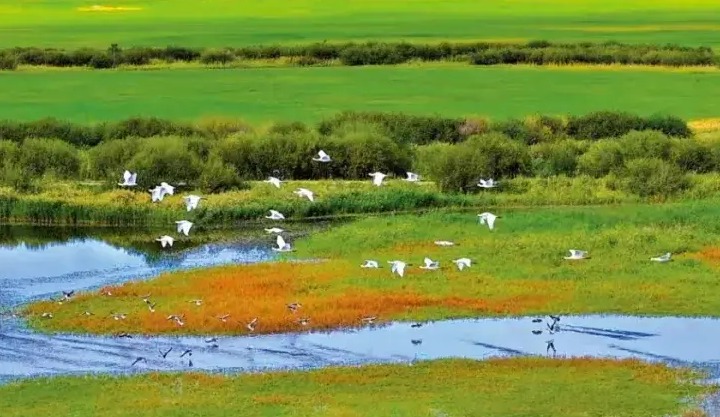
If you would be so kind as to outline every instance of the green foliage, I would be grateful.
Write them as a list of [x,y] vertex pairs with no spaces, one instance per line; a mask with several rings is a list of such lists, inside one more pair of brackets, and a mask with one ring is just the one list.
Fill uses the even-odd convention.
[[136,153],[128,163],[129,167],[138,172],[138,185],[148,186],[162,182],[176,183],[181,182],[191,183],[197,180],[202,173],[203,161],[197,153],[191,151],[188,140],[184,138],[173,136],[166,137],[155,137],[146,139],[140,142]]
[[671,139],[662,133],[657,131],[651,131],[632,131],[624,135],[617,140],[621,147],[625,160],[640,158],[656,158],[664,160],[668,159],[670,155],[672,144]]
[[607,140],[603,140],[593,143],[583,155],[578,158],[578,172],[597,178],[604,176],[617,169],[622,167],[624,162],[624,156],[622,146],[617,141]]
[[623,64],[681,66],[714,66],[715,56],[712,49],[701,47],[696,48],[673,45],[644,45],[610,42],[594,44],[586,42],[574,44],[538,41],[522,44],[475,42],[454,43],[446,42],[437,44],[398,42],[370,42],[361,43],[350,42],[333,44],[325,42],[300,45],[263,45],[238,48],[217,48],[197,49],[177,46],[159,47],[135,47],[124,49],[114,43],[108,50],[83,49],[72,51],[50,48],[13,48],[0,51],[0,55],[26,65],[71,66],[90,66],[97,69],[110,68],[123,64],[132,65],[147,65],[152,60],[191,62],[198,60],[204,64],[226,64],[238,57],[244,59],[264,59],[291,58],[305,65],[337,60],[343,65],[351,66],[366,65],[393,65],[415,60],[429,61],[450,60],[464,60],[476,65],[521,64],[545,65],[550,64]]
[[402,176],[410,169],[412,159],[409,148],[405,145],[399,144],[383,134],[379,129],[374,129],[362,125],[359,129],[353,130],[349,129],[343,132],[338,132],[329,140],[326,152],[330,152],[334,160],[332,170],[333,174],[345,178],[366,178],[369,173],[378,171],[388,174],[394,174]]
[[202,169],[202,173],[200,177],[199,184],[201,190],[206,193],[218,193],[243,188],[244,185],[240,179],[235,169],[230,165],[226,163],[218,156],[211,156],[207,163]]
[[713,152],[713,148],[709,145],[702,144],[693,140],[681,139],[673,139],[672,147],[670,153],[670,161],[676,165],[685,172],[694,172],[701,173],[708,172],[720,169],[720,160],[714,158]]
[[659,196],[665,197],[673,195],[683,190],[687,189],[690,185],[688,178],[677,166],[657,158],[638,158],[627,161],[623,184],[626,190],[642,197]]
[[13,70],[17,69],[18,63],[16,57],[7,53],[0,53],[0,71],[5,70]]
[[38,139],[32,138],[24,141],[20,151],[17,164],[22,170],[26,174],[33,177],[39,177],[47,174],[51,174],[60,178],[76,178],[79,173],[81,162],[79,155],[78,150],[71,145],[58,139]]
[[532,159],[533,173],[538,176],[543,177],[547,177],[559,175],[573,176],[577,169],[578,159],[585,151],[587,146],[585,142],[568,139],[563,141],[543,143],[530,147],[530,151]]
[[643,119],[638,116],[623,112],[600,111],[581,116],[571,117],[568,122],[568,134],[572,136],[584,139],[598,139],[610,137],[619,137],[633,130],[642,130],[644,125]]
[[96,178],[110,179],[111,181],[115,181],[121,178],[121,174],[126,170],[137,172],[137,167],[131,166],[129,163],[138,151],[142,141],[138,138],[129,138],[127,139],[120,139],[108,140],[93,148],[89,152],[91,163],[91,174]]

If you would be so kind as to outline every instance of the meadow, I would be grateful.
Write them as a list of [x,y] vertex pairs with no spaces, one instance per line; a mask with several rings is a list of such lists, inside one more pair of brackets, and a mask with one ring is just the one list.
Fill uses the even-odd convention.
[[202,3],[186,0],[169,1],[129,0],[107,5],[126,9],[91,11],[92,2],[83,0],[37,1],[22,0],[0,6],[0,47],[29,46],[72,47],[106,47],[111,44],[153,46],[177,45],[222,47],[252,44],[291,43],[330,40],[439,40],[462,39],[487,40],[524,40],[541,39],[571,41],[617,40],[631,42],[718,46],[720,7],[714,0],[673,1],[631,0],[586,0],[579,2],[568,0],[534,0],[478,2],[471,0],[440,2],[429,0],[400,0],[367,2],[362,0],[296,0],[291,8],[282,0],[248,1],[209,0]]
[[[0,406],[5,417],[24,417],[45,416],[49,413],[78,417],[95,416],[109,417],[133,415],[140,417],[185,415],[226,416],[230,414],[248,416],[405,416],[467,415],[532,417],[543,416],[601,416],[636,417],[652,415],[699,415],[694,401],[682,404],[685,399],[699,396],[708,391],[692,382],[697,373],[631,360],[573,359],[565,361],[541,358],[519,358],[482,361],[444,360],[417,363],[413,365],[374,365],[357,368],[333,368],[306,372],[257,374],[230,377],[202,374],[157,374],[116,377],[100,376],[79,378],[69,377],[23,381],[0,387]],[[63,391],[49,390],[48,386],[63,386]]]
[[[398,320],[435,320],[458,317],[601,313],[657,315],[716,316],[720,310],[716,276],[720,262],[717,240],[716,201],[653,205],[630,205],[603,207],[549,208],[493,210],[499,217],[493,231],[478,223],[475,212],[369,217],[291,241],[297,250],[285,259],[322,259],[319,263],[283,262],[167,273],[149,281],[127,283],[110,289],[111,297],[96,292],[79,294],[72,302],[61,305],[49,300],[29,305],[24,312],[33,326],[45,331],[213,334],[247,334],[246,323],[258,316],[257,334],[361,326],[363,316],[377,316],[378,322]],[[400,259],[410,263],[403,279],[392,275],[386,261]],[[562,260],[570,248],[588,250],[592,258],[577,262]],[[441,269],[432,272],[419,269],[424,257],[440,261]],[[460,272],[450,261],[464,256],[474,261],[471,267]],[[674,261],[664,264],[651,263],[649,258],[668,252],[674,253]],[[150,292],[159,312],[150,313],[139,296]],[[180,327],[165,318],[170,314],[185,314],[185,325]],[[359,268],[366,258],[380,260],[381,269]],[[125,320],[111,320],[110,313],[120,311],[129,314]],[[295,314],[285,306],[293,302],[302,303],[302,309]],[[450,247],[436,246],[435,240],[449,240],[457,244]],[[187,300],[204,299],[202,307],[189,304]],[[216,318],[229,313],[234,318],[226,323]],[[305,326],[297,322],[299,316],[311,319]],[[39,317],[46,312],[54,313],[50,320]],[[94,316],[83,315],[84,310],[94,312]]]
[[4,119],[31,120],[47,116],[82,122],[116,120],[142,115],[188,120],[210,115],[241,117],[249,122],[290,121],[314,122],[342,110],[386,111],[426,115],[434,114],[457,117],[475,115],[503,118],[539,113],[551,115],[572,113],[580,114],[598,110],[621,110],[639,114],[668,113],[691,119],[717,116],[717,110],[712,101],[701,98],[720,95],[720,72],[714,69],[689,71],[664,69],[563,67],[547,68],[524,66],[473,67],[466,64],[433,64],[366,67],[210,69],[108,70],[57,70],[0,73],[0,88],[4,93],[0,98]]

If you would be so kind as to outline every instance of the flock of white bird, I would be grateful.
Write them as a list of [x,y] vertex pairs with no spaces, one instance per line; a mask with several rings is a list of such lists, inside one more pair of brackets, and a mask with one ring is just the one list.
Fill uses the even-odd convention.
[[[148,190],[151,195],[151,201],[154,203],[162,202],[166,195],[174,195],[175,187],[165,182],[161,182],[160,185]],[[137,186],[137,173],[132,173],[126,169],[123,175],[123,182],[117,184],[122,187],[132,187]],[[188,212],[198,208],[200,201],[202,197],[195,195],[189,195],[183,197],[187,211]],[[176,220],[177,233],[189,236],[190,231],[194,223],[188,220]],[[175,239],[169,235],[163,235],[155,240],[164,248],[173,246]]]

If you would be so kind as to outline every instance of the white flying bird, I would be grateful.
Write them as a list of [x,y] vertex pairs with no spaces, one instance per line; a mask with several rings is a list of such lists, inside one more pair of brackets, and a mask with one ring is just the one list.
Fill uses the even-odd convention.
[[272,233],[279,234],[284,232],[284,230],[280,228],[274,227],[272,228],[265,228],[264,230],[268,233]]
[[485,213],[478,214],[480,224],[487,224],[489,229],[492,230],[494,229],[494,225],[496,218],[500,217],[488,212],[483,212]]
[[189,212],[194,209],[198,209],[199,203],[202,198],[202,197],[195,195],[191,195],[183,197],[183,199],[185,203],[187,211]]
[[273,185],[277,188],[281,188],[280,187],[282,181],[280,179],[271,176],[271,177],[268,178],[268,180],[264,181]]
[[123,176],[123,181],[122,183],[118,183],[118,185],[126,187],[129,187],[136,186],[137,173],[131,173],[127,170],[125,170]]
[[485,188],[495,188],[498,184],[491,178],[487,180],[481,179],[479,180],[478,187]]
[[152,202],[158,202],[162,201],[165,195],[164,189],[160,186],[156,186],[156,187],[152,189],[148,189],[151,194]]
[[372,181],[374,185],[379,186],[382,184],[383,180],[387,175],[380,172],[375,172],[368,175],[374,178],[373,179]]
[[180,233],[185,234],[183,235],[188,236],[190,230],[193,225],[193,223],[189,221],[185,220],[180,220],[182,221],[177,221],[175,222],[177,226],[177,232]]
[[165,193],[170,195],[174,195],[174,187],[165,182],[161,182],[160,187],[163,189]]
[[314,196],[313,192],[307,189],[303,188],[298,188],[298,189],[294,191],[292,191],[300,197],[305,197],[309,199],[312,203],[314,200]]
[[434,243],[439,246],[454,246],[455,244],[455,243],[451,241],[439,240],[440,241],[435,241]]
[[265,218],[275,220],[284,220],[285,218],[283,214],[275,210],[269,210],[270,214],[270,216],[265,216]]
[[418,174],[410,172],[407,172],[406,174],[407,176],[408,177],[403,180],[411,182],[415,182],[419,181],[420,178]]
[[172,247],[174,240],[171,236],[164,235],[159,238],[156,239],[156,241],[160,242],[162,247],[164,248],[168,246]]
[[424,258],[424,265],[419,267],[422,269],[433,270],[435,270],[439,268],[439,263],[438,261],[434,261],[429,258],[425,257],[427,258]]
[[364,264],[361,265],[361,268],[379,268],[379,265],[377,261],[373,260],[365,260]]
[[565,258],[563,259],[570,260],[579,260],[586,259],[587,257],[587,251],[573,249],[569,249],[570,256],[563,257]]
[[331,160],[330,156],[322,150],[321,149],[318,153],[318,156],[319,157],[311,159],[314,161],[321,162],[327,163],[325,162],[330,162]]
[[459,259],[453,260],[452,262],[456,264],[459,270],[461,271],[466,267],[470,267],[471,265],[471,260],[468,258],[461,258]]
[[290,244],[285,242],[285,241],[281,235],[277,235],[276,241],[277,243],[277,248],[273,247],[272,249],[275,251],[280,252],[287,252],[292,251]]
[[671,261],[671,253],[668,252],[660,256],[650,258],[650,260],[656,262],[665,263]]
[[393,261],[387,261],[392,265],[391,269],[391,273],[397,274],[398,276],[403,277],[406,264],[405,262],[397,260]]

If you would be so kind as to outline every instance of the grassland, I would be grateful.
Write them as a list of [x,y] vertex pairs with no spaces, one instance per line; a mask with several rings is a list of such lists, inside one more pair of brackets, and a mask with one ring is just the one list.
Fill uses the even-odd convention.
[[107,46],[111,43],[150,46],[177,44],[193,46],[229,46],[306,41],[386,39],[429,40],[468,39],[509,40],[545,39],[573,41],[618,40],[636,42],[718,46],[720,7],[715,0],[674,1],[624,0],[549,0],[491,1],[456,0],[448,2],[421,0],[364,1],[360,0],[295,0],[290,8],[283,0],[248,1],[210,0],[201,4],[188,0],[167,1],[129,0],[107,5],[136,8],[140,10],[90,11],[77,10],[97,3],[81,0],[64,0],[49,2],[21,1],[0,5],[0,47],[25,46],[77,47],[88,46]]
[[[166,197],[162,203],[152,203],[149,194],[143,191],[108,190],[98,183],[83,185],[71,182],[48,182],[37,194],[20,194],[10,188],[0,188],[0,220],[7,223],[73,225],[99,225],[161,227],[174,224],[175,220],[186,218],[194,222],[197,230],[234,227],[248,222],[263,221],[269,209],[279,210],[290,220],[337,218],[375,213],[412,212],[437,209],[465,209],[476,208],[605,205],[654,201],[687,201],[716,198],[720,192],[720,181],[717,174],[691,175],[691,188],[669,198],[642,198],[619,190],[606,178],[595,179],[587,177],[517,178],[504,181],[503,190],[468,195],[440,193],[434,183],[425,181],[412,184],[390,178],[382,188],[374,187],[370,181],[288,181],[281,190],[263,182],[248,182],[249,189],[215,194],[205,194],[195,191],[179,189],[176,195]],[[198,210],[186,213],[182,195],[193,193],[204,196]],[[314,204],[290,192],[300,187],[308,188],[316,194]]]
[[[192,415],[215,416],[239,415],[250,416],[418,416],[465,415],[536,417],[541,416],[568,417],[676,415],[694,408],[693,402],[682,404],[689,398],[696,398],[707,390],[691,382],[696,373],[630,360],[620,361],[585,359],[558,360],[539,358],[520,358],[483,361],[445,360],[418,363],[414,365],[375,365],[358,368],[334,368],[298,373],[273,373],[228,377],[199,374],[154,374],[126,377],[66,377],[25,381],[0,387],[0,406],[5,417],[24,417],[45,416],[49,413],[60,415],[109,417],[133,415],[139,417]],[[62,390],[49,390],[48,386],[63,386]]]
[[[435,213],[418,216],[372,217],[325,231],[293,242],[297,250],[292,257],[326,259],[319,263],[280,263],[225,267],[165,274],[150,281],[129,283],[112,289],[113,297],[82,293],[71,303],[40,302],[26,308],[31,324],[43,330],[106,333],[122,331],[141,333],[247,333],[245,323],[258,316],[257,334],[360,325],[363,316],[378,316],[378,320],[424,320],[474,316],[497,316],[559,313],[614,313],[664,315],[717,315],[720,310],[717,278],[720,256],[717,239],[716,201],[694,203],[495,211],[500,217],[493,232],[477,223],[475,213]],[[386,262],[397,258],[411,263],[403,279],[392,276]],[[570,248],[589,250],[592,259],[576,262],[562,260]],[[440,261],[442,269],[428,272],[418,268],[425,256]],[[466,256],[475,262],[470,268],[459,272],[450,260]],[[667,252],[675,253],[673,262],[665,264],[650,263],[649,258]],[[150,292],[159,312],[150,314],[139,296]],[[366,259],[379,259],[382,269],[363,269],[358,266]],[[169,314],[185,314],[185,326],[180,327],[164,318]],[[109,318],[111,312],[123,311],[129,316],[120,322]],[[304,306],[294,315],[285,304],[298,301]],[[456,247],[436,247],[434,240],[456,241]],[[199,308],[187,302],[198,297],[206,301]],[[224,323],[215,317],[230,313],[234,320]],[[312,321],[303,327],[296,319],[307,316]],[[44,311],[55,314],[51,321],[39,317]],[[84,311],[93,311],[96,316],[83,316]]]
[[720,95],[720,71],[692,72],[633,69],[623,70],[579,70],[575,68],[557,68],[509,67],[475,68],[462,64],[443,64],[430,66],[294,68],[277,68],[233,70],[188,69],[184,70],[131,71],[63,71],[0,73],[1,105],[5,110],[2,117],[20,120],[30,120],[45,116],[83,122],[114,120],[146,114],[167,118],[192,119],[208,115],[238,116],[253,122],[272,121],[314,121],[342,110],[400,111],[417,114],[436,114],[453,116],[482,115],[499,119],[536,113],[549,114],[581,114],[598,110],[622,110],[644,115],[661,112],[692,119],[716,116],[718,112],[712,101],[698,98]]

